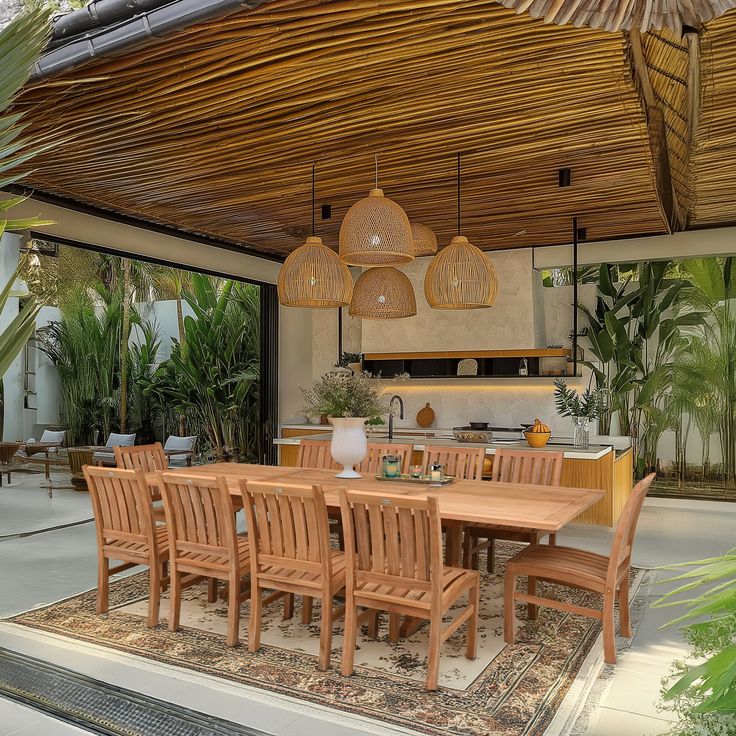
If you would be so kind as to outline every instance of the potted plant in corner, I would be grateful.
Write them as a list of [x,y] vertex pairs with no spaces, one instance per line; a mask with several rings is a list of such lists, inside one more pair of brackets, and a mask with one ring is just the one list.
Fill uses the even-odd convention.
[[589,445],[589,429],[590,421],[599,418],[602,409],[601,390],[587,388],[582,395],[577,393],[574,389],[569,388],[564,380],[558,378],[555,382],[555,403],[558,414],[563,417],[571,417],[573,421],[573,443],[576,448],[586,449]]
[[365,423],[386,413],[387,407],[382,398],[383,389],[378,379],[366,374],[353,375],[348,370],[335,370],[325,374],[308,389],[302,389],[304,408],[299,411],[309,416],[326,414],[333,427],[331,446],[331,455],[336,462],[343,466],[343,470],[336,476],[342,478],[361,478],[353,467],[365,458],[368,450],[365,429]]

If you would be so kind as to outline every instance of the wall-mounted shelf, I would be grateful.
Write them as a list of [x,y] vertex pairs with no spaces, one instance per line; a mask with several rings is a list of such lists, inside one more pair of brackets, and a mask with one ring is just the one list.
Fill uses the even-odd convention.
[[[363,369],[375,375],[389,377],[406,372],[411,378],[517,378],[551,378],[571,376],[572,364],[572,350],[560,348],[547,348],[541,349],[522,349],[473,351],[400,352],[390,353],[366,353],[363,359]],[[458,366],[462,360],[471,358],[478,362],[478,372],[474,375],[458,375]],[[527,361],[528,376],[519,376],[520,363],[524,357]],[[578,361],[583,360],[583,350],[578,348]]]

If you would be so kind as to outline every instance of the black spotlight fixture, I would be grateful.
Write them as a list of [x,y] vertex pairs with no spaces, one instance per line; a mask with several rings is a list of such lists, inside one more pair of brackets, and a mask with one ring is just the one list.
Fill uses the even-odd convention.
[[558,183],[559,187],[567,187],[571,186],[571,168],[562,168],[558,170]]
[[583,227],[579,227],[577,231],[578,235],[578,241],[583,241],[587,240],[587,228]]
[[332,216],[332,209],[330,204],[321,204],[321,220],[330,220]]

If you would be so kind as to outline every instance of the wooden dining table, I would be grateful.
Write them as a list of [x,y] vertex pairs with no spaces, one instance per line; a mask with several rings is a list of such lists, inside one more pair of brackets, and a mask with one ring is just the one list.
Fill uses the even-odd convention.
[[[446,553],[449,564],[458,564],[460,553],[460,538],[463,523],[477,523],[514,529],[529,529],[552,533],[558,532],[580,514],[598,502],[606,494],[602,490],[479,481],[458,480],[443,486],[434,486],[403,481],[380,480],[370,475],[356,479],[338,479],[333,471],[277,466],[235,463],[214,463],[192,467],[170,469],[169,473],[205,478],[224,477],[232,495],[240,499],[240,479],[278,483],[319,485],[323,489],[328,507],[339,508],[339,490],[346,489],[369,492],[384,495],[398,495],[420,499],[435,496],[438,500],[442,522],[456,522],[448,524],[447,547]],[[148,484],[156,485],[158,476],[154,472],[147,475]]]

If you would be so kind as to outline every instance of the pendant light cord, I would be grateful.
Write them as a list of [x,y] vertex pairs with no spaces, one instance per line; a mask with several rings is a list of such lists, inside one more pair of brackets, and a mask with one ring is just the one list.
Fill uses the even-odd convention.
[[374,154],[375,174],[375,184],[374,188],[378,190],[378,154]]
[[311,200],[311,233],[313,237],[316,235],[315,212],[315,165],[313,162],[312,167],[312,177]]
[[459,152],[457,155],[457,235],[459,236],[461,233],[461,155]]

